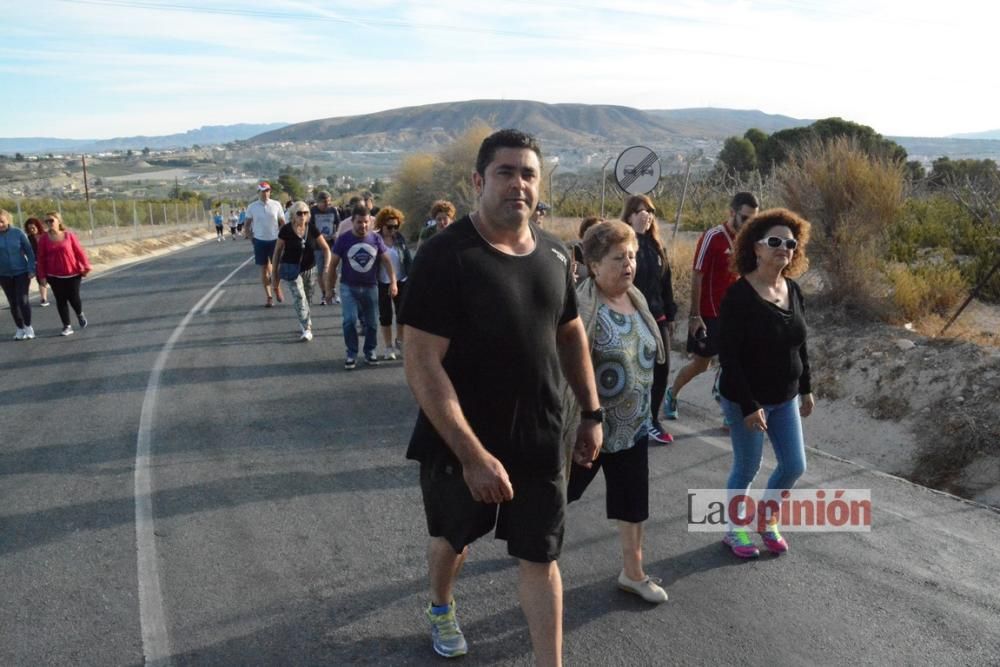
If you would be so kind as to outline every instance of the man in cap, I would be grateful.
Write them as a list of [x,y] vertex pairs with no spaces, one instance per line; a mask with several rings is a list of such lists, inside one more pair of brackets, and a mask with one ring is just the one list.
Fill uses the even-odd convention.
[[545,202],[539,201],[531,218],[531,221],[540,227],[544,227],[545,219],[551,207],[547,204]]
[[[268,182],[262,181],[257,185],[258,200],[248,204],[244,237],[253,239],[255,264],[261,267],[261,278],[266,297],[266,307],[273,307],[273,302],[271,291],[271,257],[273,256],[279,229],[284,221],[283,209],[279,203],[270,199],[271,188]],[[276,285],[274,294],[279,302],[283,299],[280,285]]]

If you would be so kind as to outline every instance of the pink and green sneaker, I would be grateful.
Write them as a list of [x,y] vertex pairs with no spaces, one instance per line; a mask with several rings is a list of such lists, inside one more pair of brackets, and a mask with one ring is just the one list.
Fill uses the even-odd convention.
[[745,529],[735,528],[728,531],[722,541],[738,557],[746,559],[759,557],[759,550],[753,543],[748,533]]
[[788,551],[789,547],[787,542],[778,531],[777,524],[768,524],[767,529],[760,533],[765,547],[773,554],[779,555]]

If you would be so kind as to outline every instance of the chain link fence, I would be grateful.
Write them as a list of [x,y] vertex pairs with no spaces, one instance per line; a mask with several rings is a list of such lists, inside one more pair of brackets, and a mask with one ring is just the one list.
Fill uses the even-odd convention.
[[213,228],[212,215],[207,203],[197,199],[185,200],[151,200],[102,198],[89,201],[48,198],[17,198],[13,199],[0,199],[0,207],[10,212],[18,226],[23,228],[24,221],[31,217],[42,219],[46,213],[54,211],[59,213],[66,226],[74,230],[83,241],[92,246],[101,244],[155,237],[176,232],[203,228],[208,230]]

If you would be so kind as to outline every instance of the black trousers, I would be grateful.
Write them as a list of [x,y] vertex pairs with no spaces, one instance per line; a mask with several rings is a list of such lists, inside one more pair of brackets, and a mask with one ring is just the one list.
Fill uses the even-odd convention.
[[18,328],[23,328],[32,324],[30,304],[28,294],[30,283],[30,278],[28,272],[14,276],[0,276],[0,284],[6,297],[11,310],[11,314]]
[[52,276],[47,278],[49,284],[55,297],[58,312],[64,327],[70,326],[69,307],[71,305],[78,319],[82,313],[82,304],[80,296],[80,287],[82,276],[76,276],[63,278]]
[[659,411],[663,403],[665,396],[669,371],[670,334],[666,322],[660,322],[660,331],[666,351],[666,360],[664,364],[655,364],[653,372],[653,380],[651,388],[651,409],[654,422],[658,422]]

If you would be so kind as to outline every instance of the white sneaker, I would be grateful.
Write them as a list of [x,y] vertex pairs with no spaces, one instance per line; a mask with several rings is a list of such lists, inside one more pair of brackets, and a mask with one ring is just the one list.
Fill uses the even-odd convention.
[[389,361],[392,360],[396,360],[397,357],[393,348],[389,347],[384,350],[383,356],[383,360]]
[[25,339],[34,339],[36,336],[34,331],[33,326],[30,325],[24,328],[25,335],[24,336]]
[[64,336],[68,336],[74,334],[74,331],[72,327],[73,326],[67,325],[62,331],[60,335]]
[[313,339],[313,335],[311,331],[312,330],[304,330],[300,338],[300,340],[306,341],[307,342],[312,340]]
[[668,601],[668,595],[659,585],[660,579],[647,575],[645,579],[641,581],[636,581],[628,578],[623,569],[618,578],[618,585],[621,590],[640,596],[646,601],[651,603],[658,604]]
[[25,329],[20,327],[19,326],[16,330],[13,340],[25,340]]

